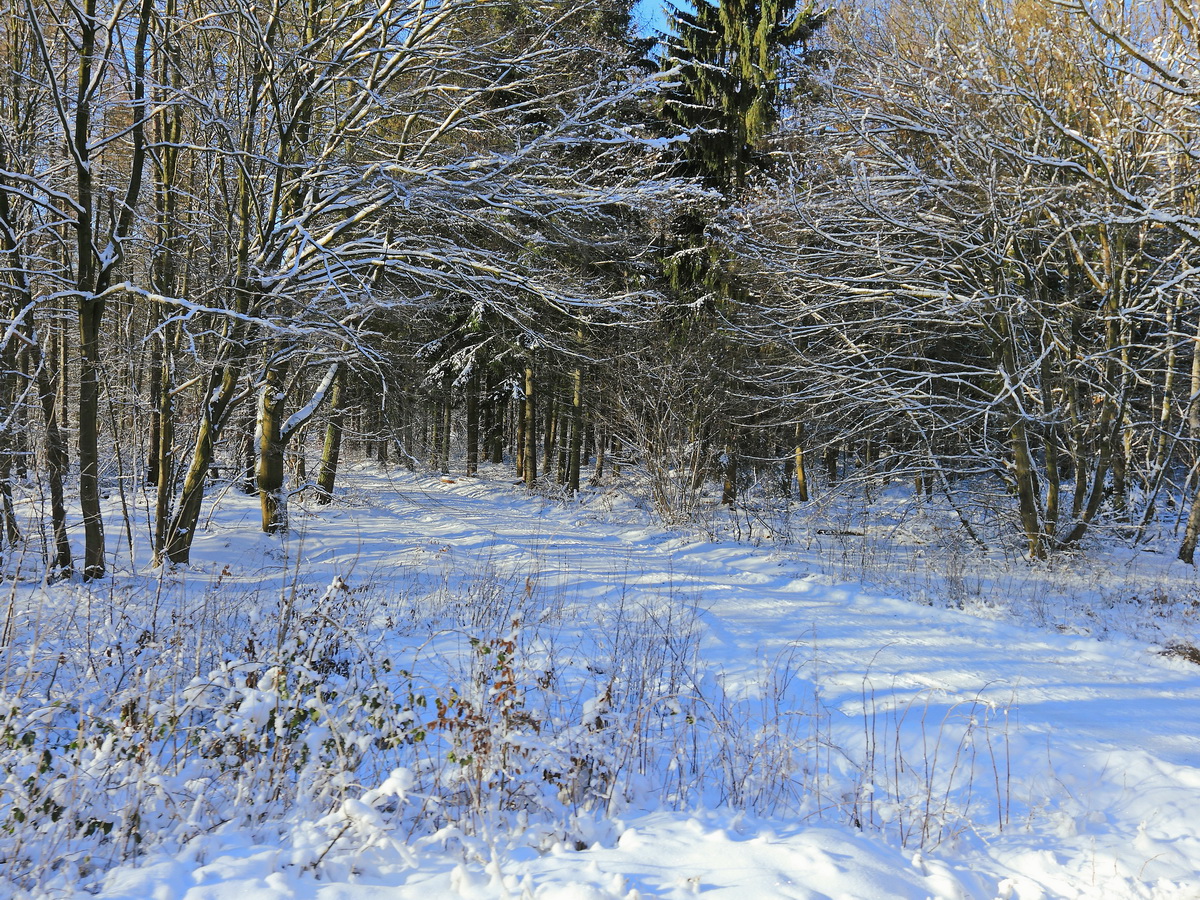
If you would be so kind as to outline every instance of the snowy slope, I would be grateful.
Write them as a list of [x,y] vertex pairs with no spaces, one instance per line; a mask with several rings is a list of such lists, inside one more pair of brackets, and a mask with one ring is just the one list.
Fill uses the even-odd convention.
[[[506,709],[497,714],[524,759],[570,758],[559,772],[538,761],[564,806],[557,818],[536,804],[477,798],[470,824],[427,812],[437,804],[415,763],[388,776],[387,754],[361,770],[332,811],[301,807],[266,825],[229,812],[217,824],[162,840],[123,865],[43,880],[39,895],[214,900],[257,898],[605,898],[654,897],[909,898],[1200,898],[1200,668],[1127,637],[1101,641],[907,602],[820,576],[801,553],[703,541],[659,530],[611,495],[562,506],[495,477],[451,481],[364,469],[353,474],[349,501],[329,508],[295,509],[295,530],[283,541],[254,536],[254,502],[227,493],[198,543],[194,567],[173,577],[154,596],[211,597],[215,583],[245,607],[304,583],[325,586],[335,579],[378,600],[360,640],[421,676],[440,702],[479,653],[520,653],[522,662],[496,665],[480,707],[511,688],[523,718]],[[631,700],[636,674],[621,655],[638,654],[674,680],[650,679],[641,707]],[[653,729],[619,731],[621,708],[659,717]],[[455,613],[455,599],[492,591],[494,609]],[[78,616],[31,589],[45,616]],[[553,699],[535,701],[537,675],[559,686]],[[442,729],[462,744],[480,731]],[[255,622],[244,607],[226,621]],[[621,746],[626,732],[645,744]]]

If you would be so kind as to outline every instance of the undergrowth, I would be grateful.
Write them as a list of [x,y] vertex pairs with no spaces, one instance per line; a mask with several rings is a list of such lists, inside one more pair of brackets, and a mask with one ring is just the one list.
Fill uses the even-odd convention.
[[648,594],[617,586],[611,600],[588,607],[527,577],[508,581],[483,566],[396,597],[337,578],[320,590],[295,577],[276,595],[234,586],[228,568],[200,591],[175,582],[64,586],[13,593],[0,703],[0,885],[13,892],[95,887],[109,868],[156,852],[195,853],[203,836],[231,828],[292,842],[291,865],[311,871],[338,864],[344,847],[387,846],[406,854],[422,835],[477,857],[504,845],[581,848],[609,838],[613,820],[629,809],[723,805],[756,813],[840,822],[885,833],[906,846],[934,846],[968,829],[1003,827],[1008,815],[997,773],[1005,771],[1006,721],[982,701],[950,705],[933,699],[865,703],[859,722],[822,704],[815,649],[801,644],[735,678],[707,661],[701,651],[702,609],[668,585]]

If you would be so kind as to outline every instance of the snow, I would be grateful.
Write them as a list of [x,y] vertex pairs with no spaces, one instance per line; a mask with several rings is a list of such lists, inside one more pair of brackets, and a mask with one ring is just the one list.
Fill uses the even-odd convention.
[[[188,657],[174,702],[224,735],[232,769],[206,775],[204,754],[178,772],[159,770],[141,815],[165,828],[133,853],[99,842],[111,859],[55,867],[37,882],[7,883],[16,896],[144,900],[373,900],[377,898],[790,898],[988,900],[1197,898],[1200,891],[1200,670],[1114,620],[1094,636],[992,610],[921,604],[822,570],[810,547],[758,546],[661,529],[618,488],[595,490],[570,503],[525,491],[496,466],[477,479],[445,479],[363,467],[348,473],[337,505],[294,509],[294,530],[282,538],[255,535],[257,500],[225,491],[196,543],[192,566],[162,578],[129,560],[107,586],[15,584],[12,596],[22,644],[5,664],[4,703],[49,720],[17,697],[41,658],[64,654],[44,695],[69,688],[73,641],[90,643],[77,683],[104,677],[105,651],[149,687],[156,663],[133,648],[151,614],[231,632],[209,660]],[[269,659],[265,647],[238,655],[276,617],[294,631],[295,659],[327,639],[339,614],[360,627],[339,632],[339,649],[412,676],[398,728],[432,722],[436,702],[467,717],[387,750],[341,710],[352,698],[334,696],[313,662],[311,692]],[[211,813],[204,806],[228,801],[223,782],[270,759],[264,747],[293,727],[315,758],[335,744],[350,768],[331,766],[311,785],[300,770],[285,787],[311,799],[286,806],[267,792]],[[91,763],[95,780],[119,769],[123,736],[115,731]],[[451,743],[460,755],[507,761],[475,782],[473,763],[445,764]],[[1167,566],[1175,587],[1195,582],[1190,570]],[[191,645],[152,644],[162,661]],[[23,838],[33,845],[55,833],[50,825]]]

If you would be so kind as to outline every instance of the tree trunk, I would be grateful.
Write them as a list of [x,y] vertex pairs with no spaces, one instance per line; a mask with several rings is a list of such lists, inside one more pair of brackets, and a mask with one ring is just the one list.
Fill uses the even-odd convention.
[[526,486],[533,487],[537,480],[536,409],[534,370],[532,360],[526,364],[525,374],[524,458],[523,465],[523,475]]
[[248,496],[257,494],[256,469],[257,465],[256,426],[256,416],[250,415],[245,423],[244,434],[241,444],[240,451],[241,458],[240,487],[241,492]]
[[582,463],[582,452],[584,425],[583,402],[583,386],[582,369],[578,366],[574,371],[574,384],[572,410],[572,427],[569,454],[567,488],[572,495],[578,493],[580,486],[580,471]]
[[497,398],[494,393],[488,405],[491,411],[490,429],[488,443],[492,463],[499,465],[503,463],[504,441],[504,425],[509,401],[505,398]]
[[739,466],[736,426],[731,425],[729,435],[725,447],[725,462],[721,504],[728,506],[733,504],[737,498]]
[[1190,565],[1194,565],[1194,556],[1197,543],[1200,538],[1200,490],[1194,494],[1183,540],[1178,555],[1180,560]]
[[566,486],[569,476],[569,461],[570,421],[560,408],[555,417],[555,441],[557,448],[556,480],[559,485]]
[[1189,402],[1187,412],[1188,434],[1193,460],[1189,482],[1195,482],[1197,471],[1200,471],[1200,317],[1198,317],[1195,333],[1192,344],[1192,353],[1189,392]]
[[556,443],[557,413],[557,406],[553,394],[547,394],[543,402],[543,407],[542,458],[547,478],[550,474]]
[[402,463],[408,471],[413,471],[415,459],[413,416],[413,405],[408,397],[405,395],[401,397],[400,405],[401,425],[400,429],[401,441],[403,445]]
[[159,482],[160,464],[160,453],[162,397],[165,392],[163,381],[163,334],[158,339],[154,340],[151,352],[149,395],[151,414],[146,470],[146,483],[151,486],[157,486]]
[[80,345],[81,353],[78,408],[78,443],[80,504],[82,513],[85,539],[83,575],[86,580],[103,577],[106,568],[104,527],[103,523],[99,482],[100,461],[99,450],[99,405],[101,357],[99,339],[104,306],[103,301],[95,298],[80,298]]
[[479,390],[478,371],[477,367],[473,367],[466,384],[465,410],[466,422],[466,475],[473,476],[478,474],[479,452]]
[[[0,225],[0,244],[9,260],[18,300],[28,311],[17,327],[23,338],[25,356],[43,416],[48,479],[51,498],[51,515],[54,550],[49,569],[50,578],[69,576],[73,568],[72,555],[66,527],[66,515],[63,484],[69,461],[66,441],[59,423],[58,382],[66,379],[63,371],[44,355],[34,319],[32,296],[18,245],[14,242],[8,193],[0,190]],[[55,336],[51,328],[46,345],[52,350],[55,346]],[[57,380],[51,377],[51,371],[59,372]],[[0,165],[4,160],[0,147]]]
[[596,459],[594,467],[589,483],[597,486],[603,478],[606,459],[606,449],[608,441],[606,434],[598,431],[596,441]]
[[453,381],[451,376],[448,374],[443,377],[443,389],[440,430],[440,441],[438,453],[439,468],[442,474],[450,474],[450,461],[452,418],[452,399]]
[[1020,517],[1030,556],[1039,559],[1045,559],[1046,550],[1042,532],[1038,485],[1031,453],[1029,449],[1025,424],[1018,413],[1014,413],[1010,429],[1011,448],[1014,456],[1014,472]]
[[1049,351],[1043,348],[1040,372],[1043,403],[1043,412],[1046,417],[1044,436],[1044,448],[1046,465],[1047,491],[1046,505],[1044,517],[1044,532],[1047,538],[1051,540],[1055,537],[1059,515],[1061,488],[1061,467],[1059,453],[1059,437],[1057,423],[1057,414],[1052,387],[1053,381]]
[[90,86],[97,29],[96,0],[85,0],[81,28],[78,74],[78,91],[72,136],[76,158],[77,215],[75,224],[76,276],[79,304],[80,371],[79,379],[78,422],[79,489],[85,536],[83,577],[87,579],[103,577],[105,570],[104,533],[99,491],[98,409],[99,395],[99,333],[105,301],[96,295],[97,266],[93,228],[94,202],[90,131]]
[[93,180],[91,118],[93,63],[99,24],[96,14],[96,0],[85,0],[80,35],[77,91],[71,140],[75,162],[76,194],[76,288],[79,298],[81,354],[78,411],[78,431],[80,474],[80,502],[85,531],[84,579],[102,578],[106,569],[104,532],[100,501],[99,408],[101,365],[100,333],[105,306],[104,294],[122,256],[122,243],[132,227],[135,207],[141,188],[144,162],[145,84],[145,62],[150,20],[153,9],[152,0],[142,0],[132,52],[134,118],[129,133],[132,148],[127,186],[119,213],[108,237],[108,246],[99,254],[94,227],[99,215]]
[[55,549],[50,568],[52,574],[63,576],[69,575],[73,568],[72,552],[67,531],[64,489],[64,482],[69,466],[68,444],[58,419],[60,385],[66,381],[65,369],[59,371],[58,379],[52,379],[42,358],[36,333],[32,326],[28,330],[28,347],[39,355],[36,360],[37,388],[43,414],[48,479],[51,497],[51,514],[53,538]]
[[[170,506],[174,485],[174,421],[173,400],[170,387],[172,381],[171,352],[168,346],[159,356],[159,373],[153,377],[159,389],[154,422],[154,438],[152,442],[155,494],[155,509],[153,555],[153,565],[160,566],[164,559],[170,516]],[[161,335],[163,343],[167,342],[166,324]]]
[[327,424],[317,481],[317,500],[320,505],[330,504],[338,466],[342,436],[342,425],[346,375],[344,369],[339,372],[333,387],[333,392],[330,400],[331,408],[329,420]]
[[259,399],[257,435],[259,446],[257,477],[262,515],[262,530],[267,534],[288,531],[287,496],[285,489],[285,453],[290,443],[296,436],[305,433],[308,424],[330,394],[343,367],[338,362],[330,366],[309,402],[284,422],[283,407],[287,393],[284,383],[286,365],[268,366]]
[[256,472],[260,501],[262,531],[269,534],[286,532],[288,526],[286,503],[284,492],[284,445],[282,439],[282,414],[285,395],[283,388],[283,371],[273,366],[267,369],[264,385],[261,389],[257,409],[257,422],[258,456]]
[[794,440],[794,475],[796,483],[797,499],[802,502],[808,502],[809,494],[804,453],[805,432],[803,422],[797,422],[795,427]]
[[525,431],[528,418],[528,402],[526,397],[522,396],[514,409],[514,413],[516,420],[515,451],[515,466],[516,474],[519,479],[524,479],[526,444]]
[[[11,480],[16,472],[17,445],[16,431],[22,427],[17,406],[19,398],[19,380],[28,381],[28,375],[21,370],[13,336],[7,336],[0,346],[0,417],[7,417],[7,422],[0,422],[0,551],[5,546],[5,542],[15,547],[21,540],[21,533],[16,518],[13,501]],[[10,321],[14,318],[13,311],[5,309],[4,313]],[[19,379],[18,373],[25,377]]]
[[837,443],[832,443],[824,450],[823,460],[828,484],[832,486],[837,483],[838,475],[839,447]]
[[233,407],[240,374],[239,368],[230,363],[213,369],[208,380],[208,388],[201,410],[201,420],[197,429],[191,460],[166,540],[166,556],[169,561],[176,564],[186,564],[189,560],[191,547],[199,521],[203,500],[205,480],[214,455],[215,445]]

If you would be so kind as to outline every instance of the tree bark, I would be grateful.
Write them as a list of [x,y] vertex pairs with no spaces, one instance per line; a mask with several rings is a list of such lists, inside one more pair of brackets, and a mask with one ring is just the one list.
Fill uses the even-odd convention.
[[471,476],[478,475],[479,451],[479,434],[480,430],[479,413],[479,391],[478,370],[476,366],[469,375],[465,388],[466,392],[465,403],[466,429],[466,474]]
[[78,415],[78,436],[80,471],[80,501],[85,534],[84,579],[102,578],[106,569],[104,531],[99,483],[99,407],[101,364],[100,332],[105,308],[105,293],[122,256],[122,243],[132,228],[135,208],[140,194],[144,167],[145,79],[146,49],[153,1],[142,0],[132,54],[134,71],[133,94],[134,115],[130,135],[132,147],[128,180],[120,211],[108,238],[108,246],[99,254],[93,225],[99,214],[93,180],[91,120],[93,59],[97,35],[96,0],[84,0],[83,14],[79,19],[81,27],[76,106],[71,140],[75,162],[77,213],[75,228],[77,256],[76,287],[79,298],[80,364]]
[[257,424],[258,456],[256,472],[260,500],[262,531],[269,534],[286,532],[288,526],[284,480],[284,443],[282,437],[282,413],[286,395],[283,384],[284,372],[281,367],[269,366],[259,396],[257,411]]
[[1178,559],[1190,565],[1194,565],[1194,556],[1197,543],[1200,538],[1200,490],[1194,494],[1186,527],[1185,534],[1178,553]]
[[572,423],[569,451],[567,489],[572,495],[578,493],[580,486],[580,471],[582,463],[582,453],[584,426],[583,385],[582,368],[577,366],[573,374]]
[[204,401],[201,407],[201,420],[197,428],[191,460],[167,535],[165,545],[167,559],[174,564],[185,564],[189,561],[191,548],[203,503],[205,480],[213,459],[216,442],[235,404],[237,387],[240,379],[240,368],[231,362],[211,370]]
[[523,475],[526,486],[533,487],[537,482],[537,449],[536,445],[537,429],[534,369],[532,359],[526,363],[525,375],[524,445],[525,449],[523,461]]
[[[171,380],[171,352],[168,348],[159,354],[159,367],[161,371],[153,378],[159,387],[158,403],[155,412],[154,438],[152,442],[153,462],[155,474],[155,515],[153,553],[153,562],[155,566],[161,565],[164,559],[169,528],[170,506],[174,485],[174,423],[173,400],[170,388]],[[161,337],[165,344],[168,336],[164,331]]]
[[443,385],[440,428],[439,433],[438,465],[442,474],[450,474],[450,461],[453,397],[453,380],[451,375],[447,374],[443,378]]
[[326,431],[316,485],[318,503],[325,506],[331,502],[338,467],[343,430],[342,425],[346,375],[344,368],[338,373],[330,400],[331,409]]
[[808,502],[809,494],[804,452],[805,434],[803,422],[796,422],[794,437],[794,454],[793,458],[794,472],[798,500],[802,502]]
[[738,482],[739,470],[737,426],[731,424],[729,434],[725,446],[725,462],[721,504],[728,506],[736,502],[738,491]]

